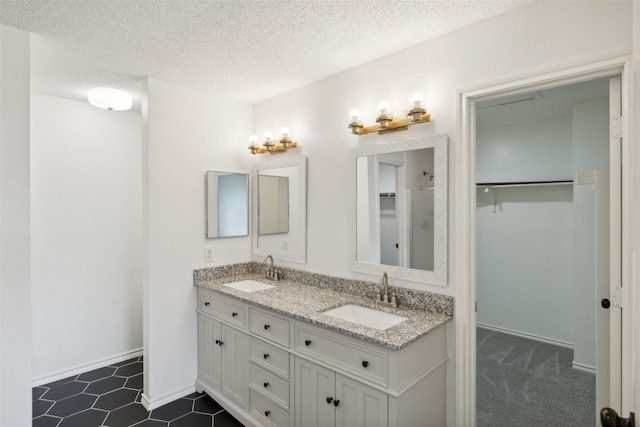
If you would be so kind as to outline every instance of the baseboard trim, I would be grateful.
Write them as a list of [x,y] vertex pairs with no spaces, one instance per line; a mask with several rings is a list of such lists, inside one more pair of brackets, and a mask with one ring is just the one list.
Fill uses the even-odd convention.
[[32,379],[32,387],[36,387],[86,372],[124,361],[132,358],[141,356],[143,353],[143,348],[139,348],[106,358],[76,366],[72,368],[60,370],[50,374]]
[[526,333],[519,331],[509,329],[476,322],[476,326],[486,329],[504,333],[520,337],[534,340],[567,348],[571,349],[575,346],[571,343],[554,339]]
[[195,384],[173,392],[166,394],[163,396],[150,400],[145,391],[141,396],[141,402],[147,411],[151,411],[159,407],[176,400],[186,396],[195,392],[196,390]]
[[571,367],[575,369],[593,374],[596,374],[596,368],[592,366],[586,365],[578,362],[572,361],[572,363]]

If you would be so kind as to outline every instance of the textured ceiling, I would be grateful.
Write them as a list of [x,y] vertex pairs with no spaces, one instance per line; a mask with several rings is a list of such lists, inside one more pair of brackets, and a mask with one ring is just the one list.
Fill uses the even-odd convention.
[[242,1],[144,0],[0,0],[0,23],[32,32],[32,88],[36,92],[76,99],[86,99],[86,89],[95,86],[108,86],[132,91],[139,103],[140,80],[148,76],[250,102],[258,102],[358,65],[525,4],[532,0],[428,0],[292,1],[246,0]]

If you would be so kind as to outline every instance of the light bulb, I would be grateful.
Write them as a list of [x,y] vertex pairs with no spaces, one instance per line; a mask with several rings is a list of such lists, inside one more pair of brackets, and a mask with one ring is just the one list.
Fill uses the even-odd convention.
[[356,108],[354,108],[350,111],[350,115],[352,122],[357,122],[360,118],[360,110]]
[[380,115],[384,115],[389,113],[390,107],[389,103],[386,101],[380,101],[378,104],[378,108],[377,106]]
[[411,101],[414,107],[420,107],[422,104],[424,99],[422,93],[420,92],[414,92],[411,97]]
[[250,144],[252,145],[256,145],[257,141],[258,141],[258,137],[255,135],[251,135],[251,137],[249,139]]
[[268,131],[264,133],[264,138],[266,142],[270,142],[272,139],[272,133]]
[[288,138],[289,134],[290,131],[288,127],[282,127],[281,130],[281,134],[282,138]]

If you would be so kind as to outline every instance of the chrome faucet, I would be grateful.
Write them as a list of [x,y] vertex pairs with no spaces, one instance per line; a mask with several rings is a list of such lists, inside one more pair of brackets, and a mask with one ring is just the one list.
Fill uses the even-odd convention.
[[389,295],[388,282],[388,276],[386,272],[387,271],[383,271],[381,278],[381,285],[383,286],[384,294],[380,288],[378,290],[378,295],[376,299],[376,305],[379,305],[393,307],[397,307],[397,302],[395,292],[391,294],[391,298]]
[[274,267],[274,261],[272,256],[271,255],[267,255],[264,260],[264,262],[268,267],[267,273],[266,274],[266,278],[277,281],[279,280],[281,275]]

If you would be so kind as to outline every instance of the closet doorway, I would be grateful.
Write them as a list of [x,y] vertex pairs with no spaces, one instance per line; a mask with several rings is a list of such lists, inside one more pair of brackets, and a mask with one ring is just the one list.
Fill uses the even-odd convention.
[[475,103],[476,258],[475,262],[476,330],[476,426],[524,425],[561,425],[572,426],[599,425],[598,416],[601,407],[614,405],[620,376],[620,363],[610,359],[610,349],[621,344],[610,336],[621,328],[610,320],[617,308],[611,307],[610,284],[611,230],[610,211],[620,212],[619,182],[620,170],[619,151],[610,147],[610,117],[620,115],[620,77],[603,77],[582,82],[500,96]]

